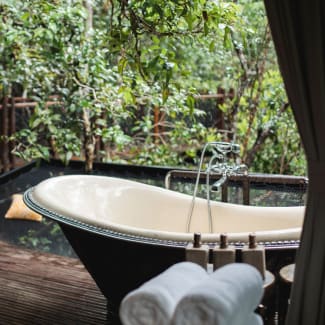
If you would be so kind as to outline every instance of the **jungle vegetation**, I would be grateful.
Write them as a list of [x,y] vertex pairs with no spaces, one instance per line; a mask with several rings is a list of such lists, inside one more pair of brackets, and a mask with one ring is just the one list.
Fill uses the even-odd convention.
[[[22,1],[0,1],[0,101],[15,96],[30,98],[38,104],[29,113],[27,125],[6,141],[15,141],[15,153],[27,160],[55,157],[67,163],[74,158],[85,159],[86,169],[91,170],[93,161],[129,163],[148,165],[196,166],[199,157],[198,153],[206,141],[234,141],[241,145],[240,161],[249,166],[249,170],[267,173],[306,174],[306,164],[303,149],[279,70],[265,13],[263,1],[257,0],[66,0],[26,0]],[[218,98],[203,99],[203,95],[226,94]],[[54,106],[46,104],[54,95],[57,102]]]

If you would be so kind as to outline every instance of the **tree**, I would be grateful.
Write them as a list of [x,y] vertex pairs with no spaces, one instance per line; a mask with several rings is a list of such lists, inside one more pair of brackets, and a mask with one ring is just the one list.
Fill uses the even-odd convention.
[[[277,64],[276,57],[262,1],[241,0],[236,2],[238,13],[229,33],[230,37],[225,39],[209,36],[193,46],[193,51],[184,51],[187,55],[182,58],[190,70],[195,72],[189,80],[184,82],[188,85],[206,91],[215,90],[219,87],[227,89],[233,95],[224,99],[218,107],[223,113],[223,127],[219,128],[213,127],[216,133],[215,137],[228,141],[237,141],[241,146],[241,160],[253,170],[274,173],[287,173],[306,174],[306,166],[304,153],[291,109],[287,99],[282,79]],[[195,71],[193,66],[198,67]]]
[[[36,100],[38,104],[27,128],[15,135],[19,142],[16,152],[25,158],[32,158],[56,156],[67,162],[74,156],[83,156],[86,161],[86,169],[91,170],[93,159],[135,162],[145,164],[185,165],[187,156],[196,159],[196,150],[208,141],[222,139],[235,140],[242,145],[242,160],[257,170],[286,172],[294,170],[289,157],[289,149],[302,150],[294,129],[289,139],[283,126],[293,121],[276,63],[261,1],[242,0],[237,2],[204,0],[191,1],[183,0],[148,0],[132,1],[128,0],[62,1],[29,0],[24,2],[16,1],[0,5],[1,16],[0,45],[4,53],[1,67],[2,83],[1,90],[9,96],[12,85],[19,84],[23,89],[25,95]],[[200,91],[214,91],[219,86],[235,89],[235,97],[228,99],[218,108],[224,112],[225,130],[201,124],[201,116],[207,113],[197,107],[194,98]],[[48,108],[45,103],[52,94],[58,95],[60,104]],[[271,152],[265,144],[271,140],[275,141]],[[276,155],[280,157],[275,165],[269,164]],[[304,163],[303,158],[299,163],[303,169]]]

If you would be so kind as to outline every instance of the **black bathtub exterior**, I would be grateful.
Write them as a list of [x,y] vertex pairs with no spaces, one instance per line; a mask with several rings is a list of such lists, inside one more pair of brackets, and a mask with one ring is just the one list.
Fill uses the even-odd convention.
[[127,293],[151,278],[157,275],[175,263],[185,260],[185,249],[181,247],[163,246],[125,240],[98,234],[60,223],[61,228],[68,240],[106,298],[111,306],[116,306],[112,309],[117,309],[120,302]]

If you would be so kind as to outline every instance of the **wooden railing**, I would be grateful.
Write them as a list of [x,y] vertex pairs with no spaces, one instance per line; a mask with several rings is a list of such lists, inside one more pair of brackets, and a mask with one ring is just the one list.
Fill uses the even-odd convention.
[[[305,199],[302,197],[306,195],[308,184],[308,178],[303,176],[279,175],[271,174],[249,173],[246,175],[232,175],[228,177],[227,182],[225,182],[221,189],[221,201],[225,202],[229,202],[229,193],[228,189],[233,185],[242,189],[242,204],[247,205],[251,205],[251,190],[254,188],[258,188],[263,185],[266,188],[275,188],[277,192],[282,190],[281,188],[285,187],[284,193],[290,191],[298,193],[301,195],[301,202]],[[197,176],[197,171],[173,170],[166,175],[165,182],[165,188],[172,189],[173,182],[180,181],[183,183],[194,183]],[[219,174],[210,174],[210,180],[218,179],[223,175]],[[206,173],[200,173],[200,181],[205,184]]]
[[[4,97],[0,106],[0,168],[0,172],[6,172],[16,167],[18,162],[16,156],[12,152],[15,146],[15,142],[8,139],[16,132],[17,125],[16,118],[16,109],[34,109],[38,103],[27,98],[21,97]],[[49,98],[53,101],[46,101],[45,107],[59,104],[57,96],[53,96]]]

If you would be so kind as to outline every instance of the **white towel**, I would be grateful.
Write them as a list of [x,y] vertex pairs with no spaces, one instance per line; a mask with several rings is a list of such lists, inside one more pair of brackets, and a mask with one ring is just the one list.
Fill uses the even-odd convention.
[[145,283],[137,289],[129,293],[123,300],[120,307],[120,319],[124,325],[169,325],[176,306],[179,301],[188,290],[209,277],[205,269],[198,265],[190,262],[182,262],[172,266],[156,277]]
[[251,313],[248,318],[247,322],[245,323],[242,322],[240,325],[263,325],[263,320],[261,316],[255,313]]
[[263,281],[261,276],[257,269],[247,264],[241,263],[235,263],[224,266],[216,271],[198,285],[190,289],[188,293],[181,299],[176,308],[171,323],[173,325],[246,325],[250,320],[254,325],[261,321],[259,316],[253,313],[262,298],[263,292]]

